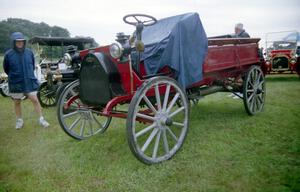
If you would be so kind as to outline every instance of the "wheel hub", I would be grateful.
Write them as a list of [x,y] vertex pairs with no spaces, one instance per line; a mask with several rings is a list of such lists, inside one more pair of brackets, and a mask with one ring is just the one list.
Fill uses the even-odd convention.
[[155,121],[160,129],[164,129],[165,126],[171,126],[173,124],[173,120],[169,117],[167,113],[166,113],[160,112],[162,113],[157,113],[157,115],[155,117]]
[[80,112],[81,115],[83,119],[88,120],[92,119],[91,118],[90,112],[89,111],[85,109],[81,109]]
[[262,89],[258,88],[256,91],[256,94],[261,94],[262,93]]

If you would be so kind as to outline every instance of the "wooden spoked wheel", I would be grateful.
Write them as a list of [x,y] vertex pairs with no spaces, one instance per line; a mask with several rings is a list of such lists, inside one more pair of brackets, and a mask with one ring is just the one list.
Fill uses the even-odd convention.
[[265,80],[264,75],[260,67],[258,66],[252,66],[248,71],[245,77],[243,84],[243,100],[246,112],[250,115],[254,115],[262,111],[265,103],[266,90],[265,85]]
[[70,136],[76,139],[80,140],[88,138],[99,133],[103,133],[108,127],[111,121],[111,117],[102,116],[99,111],[93,110],[93,108],[87,106],[82,103],[79,97],[79,80],[76,80],[68,85],[62,92],[58,100],[57,113],[58,120],[63,130]]
[[[127,119],[127,137],[130,148],[133,154],[142,162],[148,164],[158,163],[172,158],[181,147],[182,146],[188,131],[189,121],[189,104],[185,92],[174,79],[166,77],[154,77],[144,83],[135,94],[130,104]],[[180,101],[181,105],[177,105],[178,101]]]

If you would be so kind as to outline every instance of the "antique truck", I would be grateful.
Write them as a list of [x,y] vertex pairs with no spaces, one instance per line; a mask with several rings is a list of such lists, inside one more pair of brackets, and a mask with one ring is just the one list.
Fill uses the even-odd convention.
[[226,38],[208,39],[204,30],[198,14],[194,12],[158,20],[150,15],[136,14],[127,15],[123,18],[124,22],[135,27],[133,35],[129,36],[118,33],[116,41],[110,45],[98,47],[92,50],[84,50],[80,52],[81,64],[79,75],[79,79],[72,82],[63,90],[58,101],[57,110],[58,121],[65,133],[75,139],[82,140],[105,132],[109,126],[112,118],[121,118],[126,119],[127,138],[129,147],[136,158],[146,164],[160,163],[173,157],[182,146],[189,130],[190,110],[191,104],[196,104],[200,98],[206,95],[222,91],[242,94],[241,98],[246,111],[249,115],[255,115],[261,112],[264,108],[266,92],[265,83],[265,62],[259,53],[258,38]]

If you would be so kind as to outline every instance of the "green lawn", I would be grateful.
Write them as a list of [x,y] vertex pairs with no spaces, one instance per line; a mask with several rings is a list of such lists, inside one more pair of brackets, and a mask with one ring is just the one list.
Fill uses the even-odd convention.
[[3,70],[3,55],[0,54],[0,74]]
[[25,127],[18,131],[14,129],[15,118],[13,114],[12,103],[9,98],[0,97],[0,192],[13,191],[27,192],[60,191],[113,191],[208,191],[251,192],[255,191],[270,192],[292,192],[300,191],[300,82],[297,75],[283,77],[273,76],[267,78],[267,98],[264,112],[252,117],[248,116],[244,110],[242,101],[227,97],[228,93],[219,93],[208,96],[201,100],[198,105],[191,108],[190,127],[188,135],[182,148],[174,158],[161,164],[149,166],[142,164],[132,155],[126,141],[125,120],[114,119],[108,130],[102,135],[96,136],[88,140],[79,142],[71,138],[64,133],[57,122],[55,108],[44,109],[45,116],[51,123],[51,128],[45,129],[39,127],[32,107],[27,100],[23,105]]

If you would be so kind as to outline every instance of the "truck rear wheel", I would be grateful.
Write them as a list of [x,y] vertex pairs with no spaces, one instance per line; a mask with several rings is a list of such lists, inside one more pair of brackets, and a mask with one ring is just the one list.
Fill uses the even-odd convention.
[[246,112],[250,115],[254,115],[262,111],[264,107],[265,101],[266,92],[264,75],[260,67],[258,66],[254,66],[250,67],[247,73],[243,82],[243,99],[244,105]]

